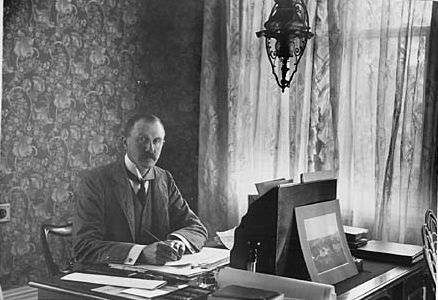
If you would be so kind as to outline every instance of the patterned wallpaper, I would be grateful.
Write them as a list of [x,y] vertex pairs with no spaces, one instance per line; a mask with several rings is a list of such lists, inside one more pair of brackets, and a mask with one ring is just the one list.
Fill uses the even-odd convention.
[[[77,175],[82,170],[109,162],[121,154],[120,130],[128,112],[141,108],[147,108],[161,117],[167,129],[166,143],[159,164],[172,172],[183,193],[193,208],[197,208],[197,175],[199,111],[199,83],[203,1],[141,0],[4,0],[4,32],[2,133],[0,171],[0,203],[11,203],[11,222],[0,224],[0,281],[3,289],[24,285],[29,281],[48,276],[39,240],[39,227],[42,222],[62,223],[71,218],[76,194]],[[57,240],[54,250],[56,257],[68,253],[69,244]]]

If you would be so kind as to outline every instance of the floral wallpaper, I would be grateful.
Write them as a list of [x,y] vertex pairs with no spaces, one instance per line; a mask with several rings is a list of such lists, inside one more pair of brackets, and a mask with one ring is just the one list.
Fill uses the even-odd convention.
[[[139,108],[145,108],[161,117],[166,127],[166,143],[159,165],[171,171],[190,205],[197,211],[197,179],[199,108],[199,83],[201,50],[203,1],[195,0],[174,1],[112,0],[4,0],[3,74],[0,179],[0,203],[10,203],[12,219],[7,223],[0,223],[0,280],[3,290],[24,285],[29,281],[47,276],[45,261],[42,255],[39,237],[40,224],[44,222],[62,224],[71,218],[76,195],[75,189],[80,171],[112,161],[122,153],[120,139],[121,127],[128,113]],[[70,244],[64,241],[53,242],[55,258],[69,254]]]

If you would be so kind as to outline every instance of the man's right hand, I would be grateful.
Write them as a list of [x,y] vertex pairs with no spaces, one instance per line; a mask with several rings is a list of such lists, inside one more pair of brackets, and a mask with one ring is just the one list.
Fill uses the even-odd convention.
[[177,250],[173,248],[170,244],[162,241],[145,246],[142,252],[140,262],[144,262],[148,264],[160,265],[164,265],[167,261],[174,261],[178,260],[178,254]]

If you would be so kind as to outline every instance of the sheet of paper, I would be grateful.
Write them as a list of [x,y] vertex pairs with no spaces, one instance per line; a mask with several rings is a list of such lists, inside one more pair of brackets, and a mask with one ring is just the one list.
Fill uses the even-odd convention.
[[95,284],[108,285],[122,287],[149,289],[151,290],[162,286],[166,284],[166,281],[160,280],[152,280],[133,278],[93,274],[82,273],[76,272],[67,275],[61,278],[63,280],[92,283]]
[[149,290],[139,289],[135,288],[125,289],[121,292],[123,293],[135,296],[138,296],[142,298],[142,299],[146,298],[150,298],[167,294],[180,289],[186,288],[189,285],[185,284],[182,284],[178,285],[167,285],[159,289],[153,290],[154,291]]
[[120,297],[127,298],[125,299],[140,300],[144,300],[144,297],[142,297],[134,295],[126,294],[122,294],[122,291],[127,289],[123,287],[105,286],[104,286],[96,288],[90,290],[96,292],[97,292],[109,295],[114,295]]
[[219,235],[220,240],[225,247],[230,250],[233,248],[234,244],[234,234],[236,227],[233,228],[226,231],[221,232],[217,232],[218,237]]
[[253,272],[226,267],[220,270],[217,276],[217,281],[219,288],[229,285],[234,284],[250,287],[265,289],[284,293],[285,299],[290,298],[322,300],[336,300],[336,295],[335,290],[333,285],[319,283],[271,275]]
[[131,295],[133,295],[141,297],[150,298],[159,296],[167,294],[171,292],[172,291],[167,291],[160,289],[153,290],[149,290],[134,288],[128,288],[130,289],[125,289],[121,292],[123,293]]
[[221,261],[229,259],[230,251],[226,249],[203,247],[200,252],[192,254],[185,254],[181,259],[177,261],[167,262],[164,266],[181,266],[185,265],[196,266],[200,266],[214,264]]

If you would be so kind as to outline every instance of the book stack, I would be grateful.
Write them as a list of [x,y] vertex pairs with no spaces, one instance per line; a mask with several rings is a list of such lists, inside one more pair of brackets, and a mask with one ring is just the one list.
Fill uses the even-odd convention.
[[358,248],[356,250],[352,250],[352,254],[358,257],[362,258],[382,261],[405,265],[410,265],[420,261],[423,259],[423,247],[418,245],[404,244],[399,243],[378,241],[374,240],[370,240],[366,245]]
[[367,244],[368,240],[368,229],[365,228],[355,227],[344,225],[343,228],[347,239],[348,245],[350,249],[356,249],[363,246]]

